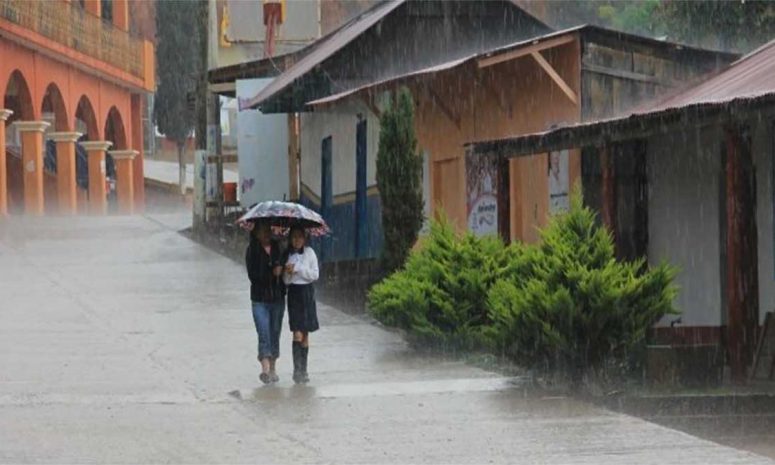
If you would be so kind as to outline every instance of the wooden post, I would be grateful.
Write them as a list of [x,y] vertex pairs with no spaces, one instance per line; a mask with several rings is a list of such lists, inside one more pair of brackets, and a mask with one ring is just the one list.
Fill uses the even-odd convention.
[[109,152],[115,163],[116,170],[118,203],[119,213],[129,215],[134,214],[134,198],[133,161],[139,152],[135,150],[115,150]]
[[615,185],[615,176],[613,158],[610,146],[607,144],[599,148],[600,161],[602,172],[602,219],[604,224],[615,239],[616,234],[616,208]]
[[78,132],[56,132],[48,134],[48,138],[56,142],[57,169],[57,187],[58,207],[59,213],[67,215],[73,215],[77,213],[77,197],[75,144],[82,134]]
[[295,113],[288,113],[288,141],[289,139],[288,150],[289,178],[289,192],[290,200],[296,201],[300,201],[299,170],[299,142],[298,115]]
[[6,138],[6,120],[14,113],[10,110],[4,109],[0,109],[0,218],[8,214],[8,204],[6,160],[6,146],[5,142]]
[[87,141],[81,143],[82,147],[86,150],[88,163],[89,189],[89,213],[93,215],[105,215],[107,211],[106,171],[105,162],[105,158],[106,150],[112,146],[112,142],[106,141]]
[[44,215],[43,156],[43,133],[50,123],[42,121],[15,122],[17,128],[22,134],[22,157],[25,213],[33,215]]
[[733,382],[744,383],[747,378],[747,370],[755,344],[755,332],[758,325],[758,277],[756,247],[756,225],[754,204],[755,198],[753,163],[749,140],[741,134],[741,127],[729,126],[725,128],[726,162],[725,170],[726,180],[726,242],[727,264],[726,280],[727,308],[727,347],[732,378]]
[[511,206],[510,202],[511,194],[510,171],[510,159],[502,156],[498,161],[498,177],[496,185],[497,193],[498,217],[498,232],[504,242],[511,243]]

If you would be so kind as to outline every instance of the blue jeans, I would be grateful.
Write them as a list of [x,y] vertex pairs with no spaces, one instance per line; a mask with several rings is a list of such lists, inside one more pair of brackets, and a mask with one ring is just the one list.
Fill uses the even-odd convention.
[[258,338],[258,359],[273,358],[279,358],[280,353],[279,348],[279,343],[285,304],[283,300],[275,303],[252,302],[252,312]]

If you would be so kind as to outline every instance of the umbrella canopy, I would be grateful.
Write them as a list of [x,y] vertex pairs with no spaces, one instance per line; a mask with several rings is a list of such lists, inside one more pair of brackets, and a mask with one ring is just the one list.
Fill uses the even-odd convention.
[[238,224],[252,221],[266,220],[271,226],[283,228],[289,228],[293,226],[300,226],[308,230],[309,233],[316,236],[325,235],[331,231],[319,213],[297,203],[280,201],[265,201],[259,203],[251,208],[241,217],[237,221]]

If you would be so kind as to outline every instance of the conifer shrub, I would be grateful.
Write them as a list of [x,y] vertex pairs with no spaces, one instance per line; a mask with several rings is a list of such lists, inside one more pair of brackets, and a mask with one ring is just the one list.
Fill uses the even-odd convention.
[[506,246],[496,237],[477,237],[469,233],[459,236],[443,218],[432,222],[429,235],[420,247],[411,253],[404,267],[373,287],[369,294],[369,308],[372,315],[384,324],[406,330],[414,341],[459,348],[483,348],[508,357],[525,367],[554,370],[569,374],[576,383],[585,372],[626,354],[627,350],[643,342],[647,332],[663,315],[677,313],[672,304],[678,289],[673,283],[677,270],[666,264],[649,268],[643,260],[624,262],[616,260],[613,241],[607,230],[596,224],[594,212],[582,205],[581,194],[573,194],[569,211],[552,217],[542,232],[540,243],[528,245],[517,243]]
[[497,237],[480,238],[471,234],[457,235],[451,225],[444,218],[432,221],[429,234],[424,240],[421,246],[410,255],[404,267],[373,287],[369,294],[369,309],[373,316],[385,324],[406,330],[414,339],[425,343],[466,348],[481,345],[481,329],[491,323],[487,306],[487,292],[500,275],[516,262],[522,246],[506,248]]
[[584,372],[600,367],[609,357],[624,355],[626,351],[644,340],[647,330],[666,314],[677,313],[672,303],[678,291],[673,282],[677,270],[666,264],[650,268],[641,260],[630,262],[616,261],[613,241],[607,230],[596,225],[594,212],[582,205],[581,195],[577,194],[572,197],[570,211],[553,217],[541,233],[541,242],[532,248],[527,265],[522,268],[523,273],[506,273],[490,288],[487,304],[493,324],[486,333],[493,347],[525,366],[558,369],[569,374],[577,381]]
[[414,102],[411,94],[407,88],[401,88],[397,95],[395,104],[387,106],[380,119],[380,128],[379,143],[376,164],[376,179],[380,195],[382,214],[382,226],[384,239],[383,256],[383,266],[387,272],[393,272],[403,265],[416,241],[424,220],[423,210],[424,206],[422,190],[423,159],[417,148],[414,117]]

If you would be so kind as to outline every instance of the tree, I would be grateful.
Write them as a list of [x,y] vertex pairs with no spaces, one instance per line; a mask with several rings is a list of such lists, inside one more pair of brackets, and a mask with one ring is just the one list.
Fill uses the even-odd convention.
[[180,192],[185,193],[185,172],[184,150],[196,123],[196,107],[193,103],[202,76],[205,72],[206,65],[203,61],[201,51],[206,32],[202,27],[201,16],[207,14],[207,4],[206,0],[184,1],[159,0],[157,4],[156,20],[158,44],[156,50],[158,83],[154,108],[154,120],[160,132],[176,143],[178,151]]
[[723,0],[687,1],[663,0],[659,13],[669,30],[677,39],[698,45],[729,50],[747,51],[771,39],[775,30],[775,2],[759,0],[739,0],[733,1]]
[[412,97],[408,89],[402,88],[399,92],[395,103],[384,112],[381,119],[376,178],[382,202],[382,219],[384,238],[384,265],[388,271],[396,270],[404,264],[411,248],[416,241],[423,222],[422,173],[422,159],[417,150],[417,142],[414,129],[414,106]]

